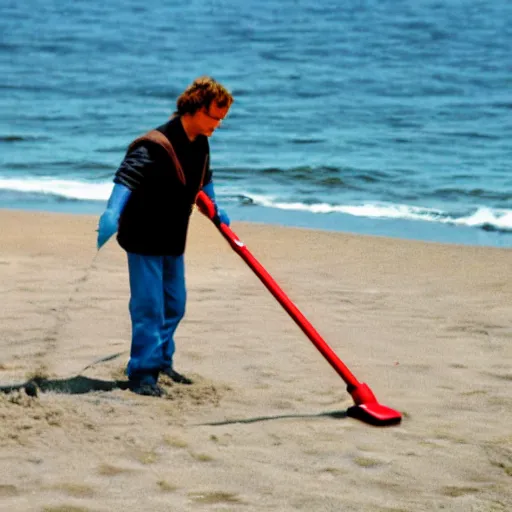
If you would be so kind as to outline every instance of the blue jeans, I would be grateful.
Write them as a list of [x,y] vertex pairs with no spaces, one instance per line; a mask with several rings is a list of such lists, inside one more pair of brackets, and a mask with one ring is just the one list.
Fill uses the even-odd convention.
[[129,276],[131,297],[129,304],[132,326],[132,339],[130,357],[127,370],[128,377],[132,379],[149,374],[157,375],[159,371],[168,367],[172,367],[173,357],[175,349],[174,333],[185,312],[186,294],[185,279],[184,256],[151,256],[128,253]]

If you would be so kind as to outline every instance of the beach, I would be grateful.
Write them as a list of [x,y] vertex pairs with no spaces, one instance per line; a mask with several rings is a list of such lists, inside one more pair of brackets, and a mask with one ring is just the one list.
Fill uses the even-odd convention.
[[0,385],[12,387],[33,380],[39,388],[0,393],[0,511],[199,511],[203,510],[256,511],[504,511],[512,509],[512,450],[511,339],[512,270],[509,249],[449,245],[236,222],[231,227],[360,381],[366,382],[382,404],[403,412],[402,424],[383,428],[367,425],[344,414],[353,403],[342,380],[207,219],[194,212],[187,247],[188,312],[177,333],[176,368],[195,379],[188,387],[161,379],[166,398],[141,397],[123,388],[130,336],[127,269],[124,253],[113,240],[95,256],[96,216],[0,210],[2,228],[0,338]]

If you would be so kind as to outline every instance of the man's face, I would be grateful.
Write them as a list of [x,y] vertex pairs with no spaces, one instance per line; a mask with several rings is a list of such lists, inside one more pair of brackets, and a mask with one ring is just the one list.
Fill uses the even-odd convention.
[[196,123],[198,133],[210,137],[214,132],[218,128],[229,111],[229,107],[219,107],[214,101],[210,106],[210,108],[203,107],[194,114],[194,119]]

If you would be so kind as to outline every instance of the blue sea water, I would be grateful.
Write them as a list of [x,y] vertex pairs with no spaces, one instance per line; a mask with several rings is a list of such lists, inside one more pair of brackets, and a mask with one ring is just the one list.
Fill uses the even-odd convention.
[[317,0],[229,0],[121,1],[1,0],[0,13],[0,207],[100,213],[111,190],[113,176],[131,139],[164,122],[173,111],[177,95],[198,75],[210,74],[231,89],[236,99],[227,120],[211,139],[212,162],[219,201],[234,219],[447,242],[512,247],[512,94],[512,3],[508,0]]

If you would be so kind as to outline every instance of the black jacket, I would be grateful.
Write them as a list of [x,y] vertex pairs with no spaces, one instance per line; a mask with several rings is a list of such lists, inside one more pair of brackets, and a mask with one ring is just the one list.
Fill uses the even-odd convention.
[[172,145],[183,170],[185,183],[180,180],[178,173],[167,152],[161,145],[152,142],[144,141],[131,146],[116,174],[114,181],[128,187],[132,192],[120,218],[117,238],[121,247],[128,252],[147,255],[181,255],[185,250],[189,219],[196,196],[202,186],[210,182],[211,174],[209,167],[209,146],[207,137],[199,136],[192,142],[187,138],[179,116],[156,129],[165,135]]

